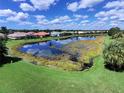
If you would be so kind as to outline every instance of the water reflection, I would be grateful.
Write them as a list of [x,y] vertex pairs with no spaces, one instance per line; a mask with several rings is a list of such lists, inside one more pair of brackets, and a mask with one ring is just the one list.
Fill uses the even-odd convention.
[[20,51],[26,53],[34,55],[32,56],[44,57],[48,58],[58,56],[56,55],[60,55],[64,52],[60,49],[66,44],[67,44],[81,40],[95,40],[95,37],[73,37],[63,40],[53,40],[45,42],[43,42],[32,44],[28,44],[23,46],[19,49]]

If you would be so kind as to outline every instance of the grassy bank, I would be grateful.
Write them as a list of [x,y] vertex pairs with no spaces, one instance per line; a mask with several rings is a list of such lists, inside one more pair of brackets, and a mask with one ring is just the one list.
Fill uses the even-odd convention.
[[[0,67],[0,93],[123,93],[124,91],[124,87],[123,89],[124,83],[124,73],[122,73],[110,71],[104,68],[104,61],[102,56],[100,56],[95,59],[95,63],[93,67],[91,69],[81,72],[71,72],[65,71],[58,69],[49,68],[41,66],[36,66],[27,62],[22,60],[15,63],[9,64],[4,65]],[[105,39],[105,44],[109,44],[111,41],[108,36]],[[12,44],[11,40],[9,43],[8,41],[8,46],[11,46]]]

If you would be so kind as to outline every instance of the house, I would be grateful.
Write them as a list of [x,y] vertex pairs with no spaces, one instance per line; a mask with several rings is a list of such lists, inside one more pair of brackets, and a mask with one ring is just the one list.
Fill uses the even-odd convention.
[[49,36],[49,33],[45,32],[39,32],[32,34],[37,37],[42,37]]
[[13,34],[9,34],[8,37],[10,39],[19,39],[33,37],[40,37],[49,36],[49,33],[43,32],[36,32],[38,33],[32,32],[26,32],[28,33],[24,32],[14,32]]
[[7,37],[10,39],[21,39],[27,37],[27,33],[23,32],[14,32],[13,34],[9,34]]
[[33,35],[36,33],[34,32],[28,32],[26,33],[28,38],[33,38],[38,36]]
[[51,36],[55,36],[59,37],[61,33],[62,32],[51,32]]
[[82,31],[78,31],[78,34],[84,34],[86,32]]
[[27,32],[26,34],[30,36],[34,36],[32,35],[36,32]]

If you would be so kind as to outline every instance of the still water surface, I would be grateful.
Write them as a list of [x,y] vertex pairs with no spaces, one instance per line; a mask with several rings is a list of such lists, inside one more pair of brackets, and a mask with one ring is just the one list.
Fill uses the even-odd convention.
[[67,39],[61,40],[53,40],[45,42],[41,42],[32,44],[27,44],[23,46],[19,49],[20,51],[28,54],[32,54],[33,56],[42,57],[48,58],[58,56],[56,55],[61,55],[63,52],[61,49],[64,45],[75,42],[81,40],[94,40],[97,38],[93,37],[72,37]]

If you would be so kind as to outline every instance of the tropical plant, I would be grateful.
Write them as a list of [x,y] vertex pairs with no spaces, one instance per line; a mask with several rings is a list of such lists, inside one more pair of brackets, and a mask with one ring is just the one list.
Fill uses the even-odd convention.
[[123,38],[123,33],[121,32],[118,33],[112,36],[112,39],[121,38]]
[[123,71],[124,69],[124,42],[121,42],[124,40],[118,40],[113,42],[106,48],[105,49],[103,55],[104,53],[105,65],[106,67],[112,70],[119,71]]

